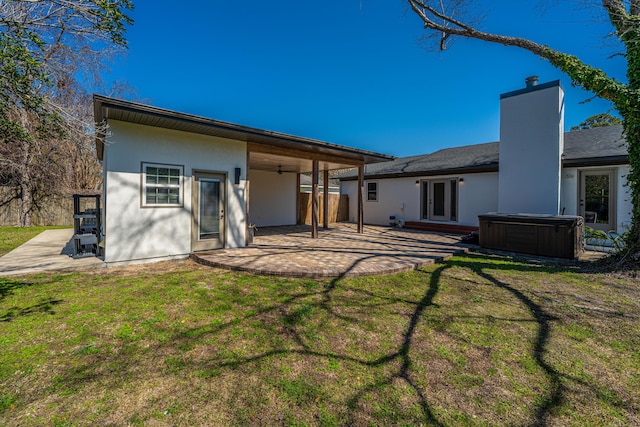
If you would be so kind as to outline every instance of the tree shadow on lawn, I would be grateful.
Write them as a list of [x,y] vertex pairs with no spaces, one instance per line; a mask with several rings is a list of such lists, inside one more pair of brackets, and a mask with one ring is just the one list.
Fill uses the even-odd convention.
[[[0,314],[0,322],[6,322],[11,321],[18,317],[39,313],[55,314],[53,307],[61,303],[62,300],[49,297],[50,298],[43,299],[39,302],[25,307],[14,306],[6,309],[7,310],[4,314]],[[13,290],[31,286],[35,283],[27,281],[0,277],[0,303],[7,297],[13,294]]]
[[[518,270],[518,268],[503,265],[498,267],[494,264],[483,262],[483,257],[477,257],[478,262],[473,263],[452,261],[449,265],[469,268],[479,276],[498,287],[507,291],[528,309],[537,324],[537,331],[533,351],[533,356],[538,366],[543,369],[551,385],[551,389],[547,396],[542,398],[535,415],[535,425],[546,426],[548,416],[552,410],[562,404],[564,388],[558,371],[544,359],[551,329],[550,320],[557,320],[545,311],[541,306],[528,297],[521,291],[496,278],[486,271],[500,269],[505,270]],[[547,270],[543,266],[539,270]],[[531,272],[531,267],[526,269]]]
[[19,317],[25,316],[38,313],[43,313],[52,315],[56,314],[52,307],[64,301],[57,299],[51,298],[47,298],[37,303],[23,308],[15,307],[8,308],[6,313],[0,315],[0,322],[9,322],[14,320]]
[[[530,313],[531,318],[509,320],[513,322],[536,323],[534,342],[523,339],[522,348],[530,348],[531,356],[549,385],[532,405],[534,413],[526,414],[526,404],[522,424],[547,425],[553,411],[563,405],[565,389],[562,382],[563,374],[547,360],[547,347],[554,317],[522,291],[505,280],[497,278],[492,271],[536,272],[553,271],[576,271],[571,268],[550,269],[543,266],[514,263],[489,263],[484,256],[468,255],[464,260],[448,260],[430,272],[421,270],[415,273],[424,277],[425,291],[421,298],[414,300],[351,286],[348,281],[336,279],[328,283],[321,289],[288,294],[282,301],[253,310],[247,314],[219,324],[202,326],[176,333],[150,351],[157,354],[175,354],[176,349],[192,349],[213,337],[239,329],[253,321],[268,321],[285,331],[290,341],[282,345],[273,342],[269,351],[255,351],[252,355],[222,354],[223,349],[207,359],[200,360],[186,355],[180,356],[175,373],[196,371],[201,372],[215,372],[214,376],[239,369],[255,369],[259,376],[260,363],[275,357],[283,359],[289,356],[308,357],[313,359],[336,360],[365,367],[384,368],[385,374],[361,386],[346,398],[345,425],[361,424],[366,419],[372,420],[366,400],[370,393],[383,393],[384,389],[400,382],[405,384],[412,392],[421,414],[420,421],[434,425],[445,425],[445,417],[434,407],[438,396],[431,396],[419,379],[425,375],[415,371],[414,359],[428,357],[422,354],[416,355],[415,330],[431,316],[428,309],[439,307],[434,301],[440,290],[443,274],[452,267],[459,267],[475,273],[479,278],[504,291],[519,305]],[[357,311],[367,316],[370,309],[396,308],[398,304],[411,309],[406,326],[397,338],[399,344],[394,351],[371,358],[349,355],[347,351],[319,351],[313,341],[301,334],[299,326],[306,315],[315,316],[320,312],[344,325],[358,325],[361,321]],[[77,366],[59,377],[59,381],[76,390],[85,382],[102,381],[118,383],[118,378],[108,379],[109,369],[102,374],[93,369],[93,359],[85,365]],[[120,371],[120,378],[130,378],[142,375],[128,358],[136,354],[135,343],[128,343],[126,351],[96,355],[97,360]],[[339,291],[348,291],[356,296],[335,295]],[[351,309],[348,314],[341,312],[347,305]],[[299,304],[307,304],[311,309],[306,309]],[[597,388],[597,383],[588,387]],[[388,418],[388,422],[399,421]],[[386,423],[382,418],[377,422]]]
[[0,302],[5,298],[13,294],[14,289],[19,289],[25,287],[31,286],[33,283],[6,277],[0,277]]
[[[230,361],[221,361],[214,366],[218,369],[230,367],[234,369],[275,356],[285,356],[293,354],[339,360],[374,367],[400,365],[391,374],[360,389],[348,399],[347,406],[352,409],[345,424],[349,425],[358,424],[357,408],[361,406],[362,401],[368,393],[379,391],[391,385],[398,380],[403,381],[413,390],[423,415],[422,420],[430,424],[443,425],[443,421],[438,419],[430,405],[427,393],[418,383],[414,377],[411,354],[416,327],[424,318],[425,310],[434,305],[434,299],[438,293],[442,274],[451,267],[458,266],[470,269],[484,279],[509,292],[523,305],[528,309],[537,325],[537,333],[533,350],[533,356],[537,364],[543,370],[551,385],[548,396],[542,398],[535,416],[535,425],[546,425],[548,413],[562,403],[563,388],[557,371],[543,359],[551,327],[550,322],[553,318],[522,292],[495,278],[485,270],[544,271],[548,269],[542,266],[510,264],[483,264],[483,257],[470,257],[473,261],[453,261],[445,262],[430,273],[420,271],[416,273],[424,275],[429,285],[425,293],[419,301],[410,301],[406,299],[377,295],[373,292],[363,289],[354,289],[360,296],[386,300],[390,306],[399,302],[410,303],[414,308],[402,337],[402,344],[396,351],[374,359],[355,358],[344,354],[314,351],[293,327],[286,328],[300,349],[276,349],[242,359]],[[358,317],[344,315],[335,309],[336,304],[332,295],[336,289],[342,286],[342,279],[335,279],[328,284],[322,292],[322,300],[316,305],[328,314],[348,323],[358,323]],[[365,310],[372,305],[359,303],[355,298],[349,301],[354,305],[360,305]],[[532,319],[522,319],[527,323]],[[382,306],[384,302],[377,305]]]

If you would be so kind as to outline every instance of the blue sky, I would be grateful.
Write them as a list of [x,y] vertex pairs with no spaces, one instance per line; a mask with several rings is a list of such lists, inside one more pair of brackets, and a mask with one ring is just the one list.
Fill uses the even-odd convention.
[[[446,52],[427,51],[419,42],[424,33],[420,20],[399,0],[281,0],[250,2],[223,0],[195,0],[181,3],[165,0],[135,0],[134,25],[128,29],[129,50],[114,63],[106,79],[126,82],[135,88],[139,99],[156,106],[254,127],[302,136],[398,156],[429,153],[441,148],[493,141],[499,138],[499,94],[524,87],[524,77],[537,74],[542,82],[560,79],[566,92],[566,129],[590,116],[610,110],[611,105],[601,99],[583,103],[593,95],[572,86],[569,79],[546,62],[525,51],[479,41],[460,39]],[[484,10],[483,30],[525,37],[575,55],[625,82],[625,63],[618,57],[608,58],[621,49],[610,39],[604,38],[611,29],[595,4],[590,8],[582,1],[476,1]]]

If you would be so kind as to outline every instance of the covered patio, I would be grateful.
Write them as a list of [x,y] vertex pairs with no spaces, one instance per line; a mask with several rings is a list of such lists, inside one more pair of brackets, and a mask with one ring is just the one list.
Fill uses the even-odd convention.
[[191,258],[198,262],[209,266],[261,274],[288,277],[331,278],[389,274],[417,269],[425,265],[440,261],[456,254],[466,252],[471,246],[460,242],[460,236],[396,229],[377,226],[366,226],[361,234],[356,232],[357,224],[345,223],[333,223],[326,229],[318,229],[319,239],[311,237],[310,226],[304,225],[261,228],[257,230],[253,244],[247,247],[191,253]]
[[[356,212],[349,213],[356,226],[354,232],[363,233],[364,165],[392,160],[392,156],[290,135],[251,130],[245,130],[247,143],[246,188],[246,235],[245,246],[249,243],[249,225],[256,225],[262,227],[285,226],[305,224],[303,219],[299,218],[301,177],[304,173],[310,175],[311,186],[311,224],[306,229],[313,239],[319,238],[319,226],[325,230],[329,229],[329,184],[330,172],[348,169],[357,169],[358,187],[356,198]],[[322,224],[320,224],[320,208],[321,204],[323,208],[322,217]],[[321,174],[323,186],[319,186]]]

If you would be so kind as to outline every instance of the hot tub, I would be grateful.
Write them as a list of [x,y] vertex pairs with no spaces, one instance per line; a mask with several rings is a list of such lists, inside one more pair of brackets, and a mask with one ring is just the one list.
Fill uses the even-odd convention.
[[583,247],[582,239],[583,223],[583,218],[579,216],[554,216],[522,214],[508,214],[491,213],[479,215],[479,245],[484,248],[549,257],[569,259],[576,259],[582,251]]

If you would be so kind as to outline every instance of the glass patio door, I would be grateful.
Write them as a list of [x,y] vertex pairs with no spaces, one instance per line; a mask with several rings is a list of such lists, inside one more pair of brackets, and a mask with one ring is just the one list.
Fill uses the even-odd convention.
[[431,194],[430,219],[442,221],[448,221],[449,219],[448,211],[449,203],[448,195],[446,189],[446,181],[433,181],[431,184]]
[[604,171],[582,171],[580,174],[580,184],[579,215],[585,219],[585,225],[592,228],[606,231],[615,230],[615,177],[613,169]]
[[421,218],[438,221],[457,221],[458,199],[457,195],[458,189],[458,183],[457,179],[445,179],[447,180],[420,181],[421,189]]
[[198,172],[193,174],[192,191],[192,251],[215,249],[224,247],[225,213],[224,191],[225,185],[225,176],[220,174]]
[[421,191],[421,219],[425,220],[429,219],[429,209],[430,205],[429,190],[429,181],[420,181]]

